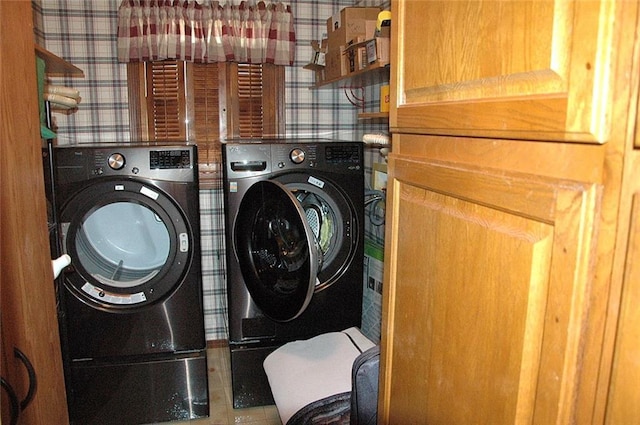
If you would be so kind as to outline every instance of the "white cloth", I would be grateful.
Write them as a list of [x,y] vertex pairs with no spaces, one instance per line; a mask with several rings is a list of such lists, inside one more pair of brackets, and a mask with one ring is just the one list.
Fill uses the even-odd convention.
[[362,334],[359,329],[354,327],[340,332],[330,332],[305,340],[290,342],[272,352],[264,361],[264,367],[281,420],[284,424],[299,410],[310,403],[335,394],[351,391],[351,373],[354,360],[362,352],[376,345]]
[[75,99],[57,94],[45,93],[44,95],[44,99],[57,106],[60,106],[66,108],[76,108],[78,105],[78,101]]
[[45,85],[45,93],[54,94],[74,99],[78,102],[80,98],[80,94],[78,90],[70,87],[55,85]]

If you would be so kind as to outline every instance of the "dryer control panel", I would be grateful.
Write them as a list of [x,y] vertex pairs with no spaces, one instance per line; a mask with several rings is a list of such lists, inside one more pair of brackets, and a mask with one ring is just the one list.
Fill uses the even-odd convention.
[[150,169],[168,169],[191,168],[191,158],[189,150],[177,149],[171,150],[150,150],[149,155]]
[[196,181],[198,172],[197,161],[197,147],[192,145],[156,145],[152,146],[131,144],[132,145],[109,145],[56,147],[54,158],[54,163],[59,175],[58,183],[63,184],[75,182],[80,182],[95,178],[102,178],[107,176],[148,178],[160,181],[189,182]]

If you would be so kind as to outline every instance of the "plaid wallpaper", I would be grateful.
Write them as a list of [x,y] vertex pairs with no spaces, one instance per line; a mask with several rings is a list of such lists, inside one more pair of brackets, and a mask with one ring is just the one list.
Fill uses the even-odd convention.
[[[86,143],[129,143],[129,126],[126,65],[117,62],[117,10],[121,0],[33,0],[35,40],[52,52],[84,70],[85,78],[54,78],[51,83],[74,87],[80,91],[82,100],[77,111],[71,114],[54,113],[59,145]],[[310,90],[313,80],[313,72],[301,68],[311,57],[310,41],[322,38],[326,30],[326,19],[344,6],[359,5],[389,7],[389,1],[373,0],[358,2],[351,0],[304,0],[290,2],[295,16],[296,38],[296,63],[286,69],[286,136],[291,137],[317,136],[349,140],[361,140],[363,133],[389,131],[386,123],[359,122],[354,108],[341,91],[328,89]],[[202,258],[206,333],[207,340],[228,339],[227,319],[222,191],[206,189],[200,193]],[[374,226],[368,219],[365,224],[367,238],[383,245],[384,226]],[[370,182],[373,162],[384,162],[376,149],[366,148],[366,182]],[[366,108],[377,108],[379,86],[365,88]]]

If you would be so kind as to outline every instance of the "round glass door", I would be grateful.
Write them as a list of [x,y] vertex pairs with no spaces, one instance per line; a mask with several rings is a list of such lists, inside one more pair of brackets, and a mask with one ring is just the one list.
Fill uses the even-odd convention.
[[290,191],[282,184],[274,181],[263,181],[255,184],[247,190],[240,205],[235,225],[235,247],[245,283],[255,303],[265,315],[276,321],[289,321],[299,316],[309,304],[315,288],[321,257],[313,231],[310,227],[305,212],[300,203]]
[[97,282],[108,286],[119,288],[131,288],[146,283],[159,273],[169,256],[171,244],[169,232],[166,225],[158,215],[146,205],[129,202],[116,202],[99,207],[85,216],[77,230],[75,241],[75,248],[78,260]]
[[118,310],[134,308],[160,300],[172,293],[181,282],[190,261],[191,235],[181,212],[164,192],[138,182],[112,183],[96,184],[76,195],[64,208],[61,216],[62,232],[65,250],[72,258],[73,269],[64,275],[66,286],[84,302],[98,307]]

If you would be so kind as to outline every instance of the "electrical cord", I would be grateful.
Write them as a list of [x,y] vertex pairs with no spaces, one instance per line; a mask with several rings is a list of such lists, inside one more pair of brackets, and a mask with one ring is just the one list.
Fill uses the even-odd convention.
[[368,214],[370,220],[372,224],[376,226],[380,226],[384,224],[385,220],[385,215],[386,193],[381,190],[365,190],[365,197],[371,197],[365,200],[365,209],[370,207]]

